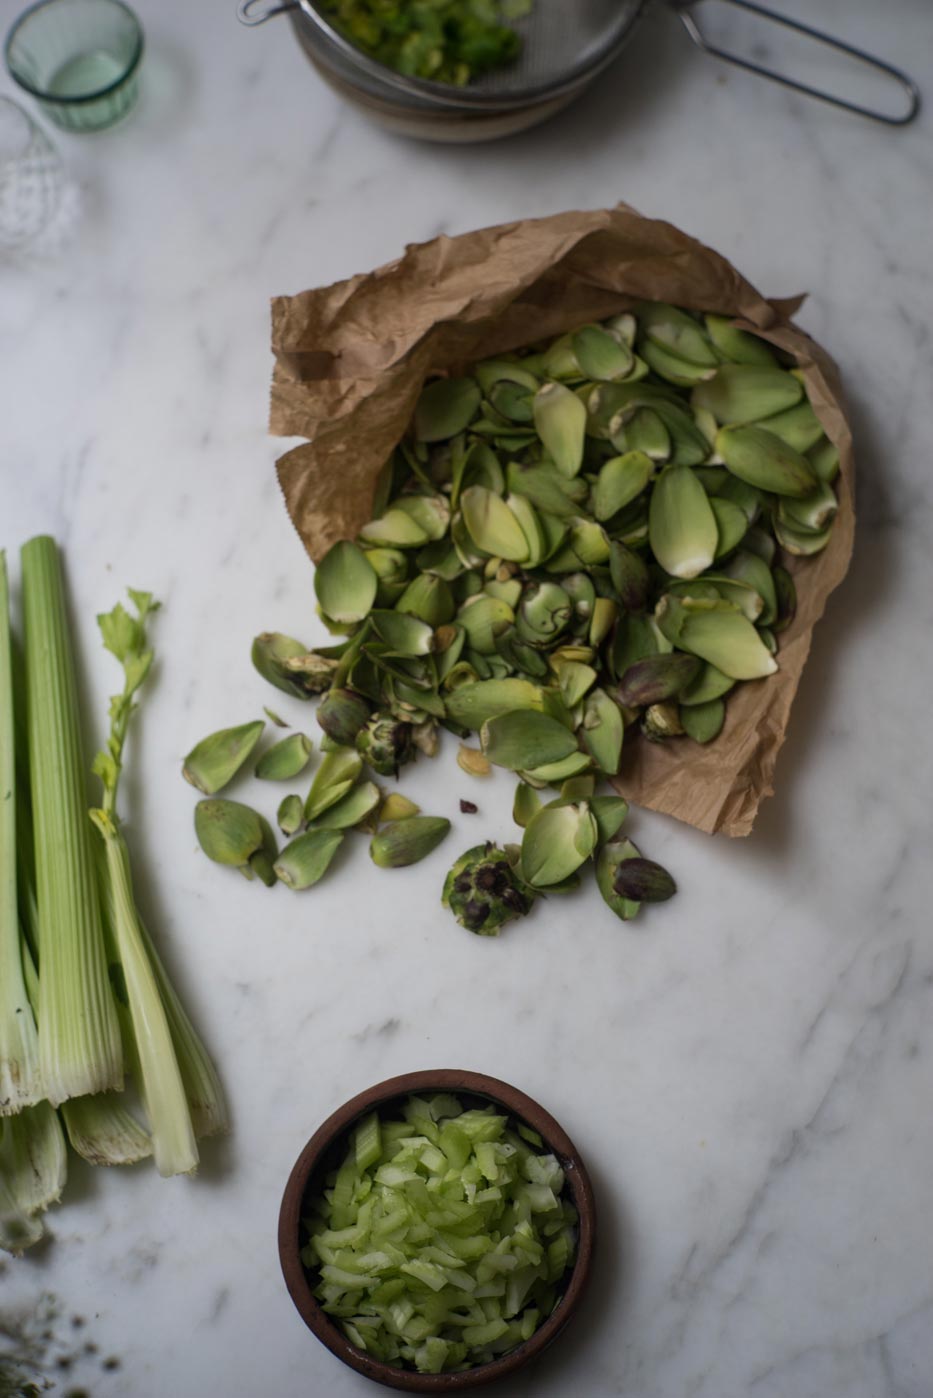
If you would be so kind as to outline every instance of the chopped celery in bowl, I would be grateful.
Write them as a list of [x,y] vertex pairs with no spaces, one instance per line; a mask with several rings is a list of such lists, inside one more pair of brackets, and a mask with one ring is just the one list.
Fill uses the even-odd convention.
[[321,1126],[303,1150],[287,1184],[280,1215],[279,1250],[287,1287],[305,1323],[334,1354],[357,1371],[388,1386],[414,1392],[437,1392],[477,1386],[511,1374],[545,1348],[570,1319],[586,1283],[592,1254],[595,1214],[591,1187],[579,1154],[557,1122],[534,1101],[502,1081],[463,1071],[437,1070],[391,1078],[346,1103]]

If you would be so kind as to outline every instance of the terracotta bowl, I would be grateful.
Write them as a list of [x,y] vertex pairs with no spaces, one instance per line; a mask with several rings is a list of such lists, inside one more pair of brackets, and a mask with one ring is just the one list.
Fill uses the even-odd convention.
[[[364,1376],[389,1387],[409,1392],[442,1393],[481,1386],[510,1375],[540,1354],[566,1326],[578,1306],[590,1273],[595,1234],[595,1209],[592,1188],[581,1157],[569,1137],[544,1108],[517,1089],[497,1079],[466,1071],[444,1069],[403,1074],[375,1085],[344,1104],[323,1123],[306,1144],[290,1174],[280,1210],[278,1240],[281,1265],[288,1290],[303,1320],[315,1335],[338,1358]],[[325,1313],[312,1294],[312,1282],[300,1258],[302,1213],[305,1199],[318,1194],[324,1177],[343,1157],[349,1132],[359,1118],[376,1109],[384,1112],[411,1095],[443,1092],[456,1094],[467,1107],[491,1103],[538,1132],[565,1172],[565,1188],[579,1215],[577,1255],[555,1309],[528,1341],[492,1362],[459,1373],[423,1374],[377,1361],[348,1341],[336,1322]]]

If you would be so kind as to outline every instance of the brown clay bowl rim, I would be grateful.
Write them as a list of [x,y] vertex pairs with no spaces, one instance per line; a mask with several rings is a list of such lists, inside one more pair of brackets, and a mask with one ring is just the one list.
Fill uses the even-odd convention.
[[[542,1106],[520,1090],[496,1078],[466,1070],[440,1069],[406,1073],[380,1082],[347,1101],[322,1123],[303,1149],[290,1174],[281,1203],[278,1231],[279,1257],[286,1285],[300,1316],[312,1332],[336,1357],[364,1376],[386,1386],[408,1392],[441,1393],[481,1386],[510,1375],[541,1353],[567,1325],[578,1306],[591,1272],[596,1216],[592,1186],[580,1154],[562,1127]],[[300,1255],[300,1223],[302,1204],[310,1180],[325,1153],[361,1116],[398,1098],[427,1091],[464,1093],[489,1099],[538,1132],[565,1170],[566,1187],[579,1215],[577,1255],[566,1287],[553,1311],[528,1341],[494,1361],[460,1373],[424,1374],[398,1368],[370,1357],[350,1343],[314,1298]]]

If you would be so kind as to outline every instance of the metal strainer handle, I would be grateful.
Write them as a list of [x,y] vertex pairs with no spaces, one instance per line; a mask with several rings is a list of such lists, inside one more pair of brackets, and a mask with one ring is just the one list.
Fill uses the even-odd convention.
[[807,95],[844,109],[890,125],[901,126],[910,123],[918,113],[921,101],[919,91],[910,77],[901,70],[858,48],[802,22],[773,11],[749,0],[720,0],[720,3],[729,4],[795,31],[839,51],[895,80],[907,96],[909,105],[903,115],[893,115],[856,103],[789,77],[715,45],[707,39],[692,13],[694,6],[703,0],[669,0],[693,42],[703,51],[715,57]]
[[285,0],[281,3],[276,3],[276,0],[238,0],[237,9],[237,19],[245,26],[254,27],[262,24],[276,15],[292,11],[301,8],[297,0]]

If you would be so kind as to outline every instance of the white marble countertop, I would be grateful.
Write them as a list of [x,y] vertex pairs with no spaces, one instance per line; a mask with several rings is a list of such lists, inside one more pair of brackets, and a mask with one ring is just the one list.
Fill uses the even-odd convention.
[[[231,1138],[205,1148],[200,1177],[161,1182],[150,1167],[110,1173],[75,1166],[48,1245],[0,1274],[0,1313],[7,1324],[54,1296],[45,1368],[56,1392],[134,1398],[371,1393],[304,1330],[280,1279],[274,1230],[290,1164],[318,1122],[348,1096],[392,1072],[435,1066],[467,1067],[507,1078],[547,1105],[585,1153],[599,1197],[600,1255],[585,1315],[509,1393],[543,1398],[928,1398],[933,1391],[933,966],[930,841],[933,548],[930,217],[933,186],[933,25],[925,0],[819,0],[808,16],[912,70],[928,96],[927,112],[908,130],[877,126],[720,67],[693,51],[671,14],[652,10],[623,57],[575,107],[549,126],[495,146],[454,149],[411,144],[375,131],[315,79],[284,20],[252,33],[236,25],[232,4],[143,4],[148,40],[140,107],[120,129],[91,138],[52,133],[84,200],[71,241],[42,261],[0,264],[2,546],[48,530],[63,541],[88,693],[87,717],[98,735],[115,670],[98,647],[93,617],[131,584],[163,598],[155,633],[160,662],[143,710],[124,806],[144,878],[142,900],[226,1080],[235,1122]],[[680,896],[629,927],[609,921],[594,890],[545,906],[496,942],[469,937],[437,905],[442,856],[404,873],[375,872],[361,842],[342,875],[301,898],[210,868],[196,847],[178,758],[205,731],[251,717],[272,697],[249,666],[249,640],[263,628],[312,635],[311,571],[282,506],[271,466],[284,445],[265,436],[269,373],[268,297],[339,279],[395,257],[407,242],[518,217],[619,200],[679,224],[729,256],[767,295],[811,292],[799,319],[840,361],[857,433],[861,520],[852,572],[818,629],[770,799],[750,840],[710,839],[663,818],[637,814],[632,828],[678,878]],[[455,816],[455,842],[510,834],[509,781],[469,786],[480,816]],[[403,787],[433,811],[453,807],[468,783],[448,755],[406,773]]]

